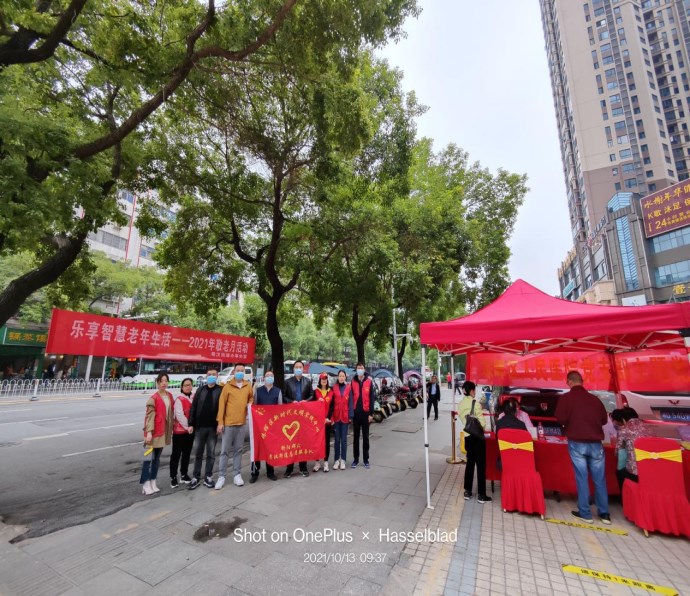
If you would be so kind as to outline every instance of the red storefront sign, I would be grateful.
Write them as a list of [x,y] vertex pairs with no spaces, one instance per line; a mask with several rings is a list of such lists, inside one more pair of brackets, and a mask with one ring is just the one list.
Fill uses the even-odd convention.
[[325,452],[325,403],[321,401],[297,402],[279,405],[252,405],[250,415],[251,461],[263,461],[274,466],[286,465],[296,462],[323,459]]
[[685,180],[640,199],[644,221],[645,236],[648,238],[690,225],[690,181]]
[[248,363],[254,360],[255,339],[251,338],[183,328],[57,309],[53,309],[46,349],[46,353],[122,357],[141,357],[170,360],[204,361],[211,360]]

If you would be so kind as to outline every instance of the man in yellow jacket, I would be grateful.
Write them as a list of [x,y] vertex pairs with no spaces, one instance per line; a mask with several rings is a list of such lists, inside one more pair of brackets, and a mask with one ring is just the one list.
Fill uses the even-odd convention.
[[217,419],[217,434],[222,434],[221,452],[219,467],[219,476],[215,486],[216,491],[224,487],[228,458],[232,452],[233,462],[234,485],[243,487],[244,483],[241,474],[241,456],[245,438],[248,407],[253,400],[252,384],[244,380],[245,365],[241,363],[236,363],[233,376],[224,386],[220,398]]

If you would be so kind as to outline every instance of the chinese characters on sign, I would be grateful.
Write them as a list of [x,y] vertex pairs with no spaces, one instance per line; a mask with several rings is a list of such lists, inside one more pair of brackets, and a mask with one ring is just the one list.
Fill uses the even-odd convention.
[[45,346],[47,339],[47,333],[43,331],[6,327],[7,326],[0,327],[0,345],[14,345]]
[[690,225],[690,182],[686,180],[641,199],[641,203],[644,222],[645,236],[648,238]]
[[155,324],[138,321],[54,309],[46,349],[47,353],[60,353],[118,357],[128,357],[132,356],[167,359],[192,360],[210,360],[250,362],[254,359],[255,340],[250,338]]

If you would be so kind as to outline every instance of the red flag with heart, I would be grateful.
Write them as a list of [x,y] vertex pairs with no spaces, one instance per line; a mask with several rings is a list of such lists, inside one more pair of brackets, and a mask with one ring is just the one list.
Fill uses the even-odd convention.
[[325,403],[321,401],[311,401],[277,405],[252,405],[249,411],[251,456],[251,461],[263,461],[273,466],[281,466],[296,462],[322,459],[325,455]]

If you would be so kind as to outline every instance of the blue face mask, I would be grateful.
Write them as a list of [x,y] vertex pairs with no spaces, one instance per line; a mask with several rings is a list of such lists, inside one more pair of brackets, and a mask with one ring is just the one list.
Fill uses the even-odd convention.
[[270,385],[272,385],[274,381],[274,377],[270,376],[266,377],[265,378],[265,384]]
[[217,379],[218,378],[214,375],[208,375],[207,378],[207,384],[212,385],[216,383]]
[[241,381],[244,379],[245,373],[240,371],[241,372],[235,372],[235,378],[237,381]]
[[299,368],[300,369],[294,369],[294,375],[297,377],[301,377],[303,373],[303,369]]
[[357,373],[359,376],[363,376],[365,371],[363,370],[365,369],[357,369]]

